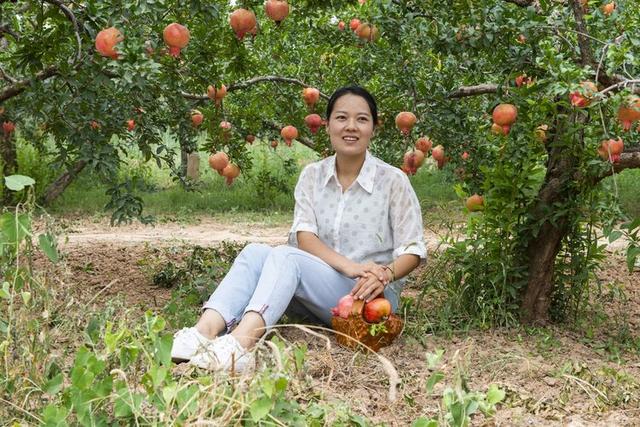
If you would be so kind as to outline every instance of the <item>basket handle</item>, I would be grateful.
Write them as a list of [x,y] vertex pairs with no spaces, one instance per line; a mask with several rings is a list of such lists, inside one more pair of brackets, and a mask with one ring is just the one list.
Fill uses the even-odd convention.
[[362,300],[356,300],[353,302],[352,309],[352,314],[358,316],[362,314],[365,302]]

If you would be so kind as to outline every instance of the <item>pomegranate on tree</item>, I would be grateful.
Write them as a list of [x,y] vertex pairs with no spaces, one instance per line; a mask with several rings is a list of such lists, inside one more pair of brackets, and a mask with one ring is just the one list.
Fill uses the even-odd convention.
[[461,155],[462,160],[464,161],[468,160],[469,157],[469,153],[466,151],[464,151]]
[[281,135],[284,140],[286,145],[290,147],[291,147],[292,143],[293,140],[298,137],[298,132],[296,128],[293,126],[289,125],[284,127],[281,131]]
[[416,141],[415,148],[421,151],[426,154],[427,153],[431,150],[433,142],[427,137],[421,137]]
[[570,101],[573,106],[579,108],[583,108],[589,106],[593,97],[598,90],[596,85],[590,81],[584,81],[580,83],[580,89],[569,94]]
[[385,298],[376,298],[364,304],[363,316],[366,321],[370,323],[378,323],[385,320],[390,315],[392,310],[390,302]]
[[360,25],[361,21],[357,18],[352,18],[350,22],[350,29],[355,32]]
[[445,154],[444,147],[441,145],[436,145],[432,150],[432,158],[438,162],[446,160],[445,159]]
[[605,4],[601,8],[604,15],[608,16],[612,14],[616,8],[616,3],[612,1],[612,2]]
[[305,123],[309,128],[312,134],[316,134],[319,128],[323,125],[324,125],[324,122],[321,117],[317,114],[310,114],[305,117],[304,121]]
[[229,163],[223,170],[222,168],[221,174],[226,180],[226,184],[230,186],[233,182],[240,174],[240,168],[236,165],[232,163]]
[[133,119],[129,119],[128,121],[127,119],[127,127],[128,131],[133,131],[135,127],[135,121]]
[[518,111],[514,105],[510,104],[498,104],[494,109],[492,114],[493,122],[498,125],[502,127],[505,135],[508,134],[511,126],[516,120]]
[[602,141],[601,145],[598,149],[598,153],[603,160],[608,160],[612,163],[618,162],[620,158],[620,154],[624,151],[624,144],[621,138],[616,139],[618,140],[611,139]]
[[15,131],[15,124],[11,121],[5,121],[2,126],[5,136],[8,137],[12,134],[11,133]]
[[218,171],[222,171],[229,163],[229,158],[227,154],[223,152],[217,152],[214,154],[210,155],[208,160],[209,166],[213,169]]
[[265,3],[265,11],[267,16],[276,22],[276,24],[280,24],[289,14],[289,6],[287,2],[283,0],[267,0]]
[[538,126],[534,132],[534,134],[537,140],[542,143],[545,143],[547,139],[546,131],[548,130],[548,125],[544,124]]
[[338,26],[339,30],[342,31],[345,29],[345,25],[346,25],[344,21],[339,21]]
[[356,36],[361,39],[367,41],[374,41],[378,39],[379,35],[379,30],[375,26],[365,23],[361,23],[355,31]]
[[256,137],[254,135],[250,134],[248,134],[247,136],[246,134],[245,141],[250,144],[251,144],[255,141]]
[[172,23],[167,25],[163,31],[163,38],[165,42],[169,47],[169,54],[175,58],[179,57],[181,49],[182,49],[188,45],[190,37],[190,33],[188,29],[182,25],[177,23]]
[[274,150],[276,149],[278,145],[278,141],[276,140],[272,140],[270,144],[270,145]]
[[256,18],[254,12],[241,8],[235,10],[230,16],[230,25],[235,33],[238,39],[242,40],[247,33],[254,29],[257,25]]
[[483,197],[477,194],[473,194],[473,195],[469,197],[466,201],[465,205],[467,209],[471,212],[473,212],[481,210],[484,208],[484,202]]
[[201,125],[204,119],[204,117],[202,113],[198,110],[194,110],[191,112],[191,116],[192,126],[197,127]]
[[305,103],[308,107],[313,108],[316,103],[318,102],[320,95],[320,93],[318,89],[311,87],[303,88],[302,95]]
[[515,79],[515,83],[517,87],[522,87],[520,86],[525,85],[529,86],[532,82],[533,83],[532,79],[525,74],[524,74],[517,76]]
[[100,31],[97,35],[95,41],[95,46],[96,50],[100,55],[114,59],[118,59],[118,54],[115,48],[116,44],[123,40],[124,38],[120,31],[114,27],[110,27]]
[[640,120],[640,98],[636,96],[630,96],[625,99],[622,105],[620,105],[618,112],[618,119],[621,123],[625,131],[629,131],[631,128],[634,122]]
[[411,131],[417,120],[415,115],[410,112],[401,112],[396,116],[395,121],[396,125],[403,135],[407,136]]
[[508,133],[508,129],[505,131],[504,127],[499,125],[495,123],[493,123],[491,127],[491,132],[496,135],[507,135]]
[[410,150],[405,153],[403,159],[403,166],[406,166],[406,170],[410,172],[409,175],[415,174],[418,168],[423,164],[425,157],[424,152],[414,149],[415,150]]
[[339,299],[336,307],[331,308],[332,315],[337,316],[344,318],[348,318],[351,312],[354,301],[353,295],[347,294]]
[[90,125],[93,130],[97,130],[101,128],[101,127],[100,123],[95,120],[91,120],[90,123]]
[[211,85],[208,86],[207,91],[207,95],[210,99],[215,101],[215,102],[218,107],[221,103],[222,99],[226,96],[227,92],[227,88],[223,83],[220,88],[216,88],[215,86]]

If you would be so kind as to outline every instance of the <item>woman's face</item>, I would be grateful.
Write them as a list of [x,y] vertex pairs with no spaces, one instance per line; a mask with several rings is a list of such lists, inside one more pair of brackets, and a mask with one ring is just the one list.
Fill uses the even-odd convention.
[[336,100],[326,127],[332,146],[337,155],[354,156],[359,156],[365,153],[369,145],[371,139],[374,133],[374,125],[373,120],[369,106],[365,99],[357,95],[347,93]]

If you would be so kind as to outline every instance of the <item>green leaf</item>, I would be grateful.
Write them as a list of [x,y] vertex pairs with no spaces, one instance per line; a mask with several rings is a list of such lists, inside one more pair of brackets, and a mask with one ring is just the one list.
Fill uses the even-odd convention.
[[53,395],[57,393],[62,389],[63,381],[63,373],[59,373],[44,384],[43,390],[47,393]]
[[442,371],[435,371],[435,372],[431,374],[426,383],[426,389],[428,393],[432,393],[434,386],[443,379],[445,375]]
[[504,390],[499,389],[497,385],[493,384],[491,384],[488,390],[486,395],[486,399],[489,404],[494,405],[500,402],[504,399],[506,394]]
[[8,189],[15,191],[19,191],[23,190],[27,186],[31,186],[35,184],[35,180],[30,177],[22,175],[13,175],[5,177],[5,183]]
[[56,242],[54,237],[49,233],[44,233],[39,235],[39,244],[40,248],[45,254],[51,262],[56,263],[59,261],[59,255],[56,246]]
[[262,398],[253,402],[250,406],[250,410],[251,416],[253,421],[256,422],[260,421],[268,415],[272,407],[273,403],[271,399],[267,398]]
[[611,232],[608,237],[609,243],[612,243],[620,238],[623,234],[622,232],[618,230],[615,230]]
[[627,251],[626,257],[627,265],[629,272],[633,272],[633,271],[635,267],[635,263],[637,258],[640,254],[640,247],[630,247]]
[[429,353],[429,351],[426,355],[427,361],[427,367],[430,369],[435,369],[442,358],[442,357],[444,353],[444,349],[438,349],[433,353]]
[[69,425],[65,420],[68,415],[68,409],[64,407],[59,407],[58,405],[50,404],[45,407],[45,408],[42,414],[43,424],[48,427],[61,427]]
[[10,284],[6,281],[2,283],[2,287],[0,290],[0,298],[7,299],[11,298],[10,297]]
[[428,419],[424,417],[421,417],[417,419],[412,423],[411,427],[438,427],[438,421],[433,419]]

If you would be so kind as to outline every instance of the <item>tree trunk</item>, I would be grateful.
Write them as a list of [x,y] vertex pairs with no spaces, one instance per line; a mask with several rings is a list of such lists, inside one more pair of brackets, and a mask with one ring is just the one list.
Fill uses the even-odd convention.
[[[521,319],[524,323],[543,324],[548,321],[553,285],[555,260],[561,248],[562,241],[568,232],[569,216],[570,209],[563,215],[556,214],[557,206],[561,206],[567,203],[575,193],[574,182],[580,178],[578,173],[579,155],[576,151],[576,145],[561,140],[563,131],[561,122],[556,122],[556,131],[550,151],[545,180],[538,194],[537,200],[531,210],[531,224],[542,223],[537,234],[529,240],[525,252],[528,265],[528,282],[521,299]],[[576,119],[583,120],[575,116],[568,118],[571,122]]]
[[[15,143],[15,139],[11,136],[3,136],[1,139],[0,153],[2,160],[2,175],[5,177],[16,173],[18,169],[17,160],[17,152]],[[5,189],[3,192],[2,202],[2,206],[8,206],[12,205],[14,193]]]
[[85,160],[78,160],[71,168],[71,169],[65,172],[49,185],[46,190],[40,201],[43,206],[49,206],[71,183],[84,168],[87,163]]

